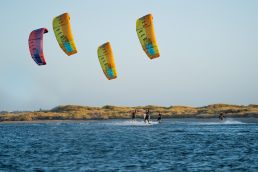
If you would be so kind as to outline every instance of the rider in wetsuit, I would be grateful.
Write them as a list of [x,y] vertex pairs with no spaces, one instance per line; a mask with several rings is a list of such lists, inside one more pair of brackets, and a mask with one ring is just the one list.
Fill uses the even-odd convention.
[[150,124],[150,120],[149,122],[150,118],[150,112],[148,108],[146,111],[146,114],[144,118],[144,120],[145,124],[147,120],[149,125]]
[[161,116],[162,116],[160,112],[158,115],[157,121],[160,123],[161,121]]
[[219,115],[219,119],[222,120],[224,120],[225,117],[223,112],[222,111]]
[[136,116],[136,108],[135,111],[132,112],[132,120],[135,120]]

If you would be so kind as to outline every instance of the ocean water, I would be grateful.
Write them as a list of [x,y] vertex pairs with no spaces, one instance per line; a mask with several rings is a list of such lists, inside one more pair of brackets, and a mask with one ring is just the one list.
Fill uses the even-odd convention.
[[163,120],[160,124],[154,121],[149,125],[144,124],[140,119],[133,122],[129,120],[80,121],[56,122],[28,123],[0,123],[0,171],[110,171],[199,171],[258,171],[258,119],[252,118],[246,119],[228,119],[222,122],[217,119],[169,119]]

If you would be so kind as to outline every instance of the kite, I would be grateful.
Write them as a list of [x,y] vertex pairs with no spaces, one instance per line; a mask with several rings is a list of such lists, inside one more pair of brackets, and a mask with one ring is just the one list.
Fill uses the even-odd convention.
[[111,44],[108,42],[104,44],[100,46],[99,46],[97,51],[98,53],[98,58],[102,69],[105,75],[109,80],[117,78],[117,74],[114,60],[114,56],[112,51]]
[[160,55],[158,47],[156,40],[154,29],[153,18],[154,17],[150,14],[147,15],[140,18],[136,21],[136,30],[138,37],[143,49],[147,55],[150,59],[158,58]]
[[46,62],[44,57],[43,48],[43,35],[44,33],[48,33],[48,30],[45,28],[39,28],[41,29],[34,30],[30,33],[28,42],[29,44],[29,48],[32,59],[39,65],[46,65]]
[[69,56],[74,54],[77,53],[76,45],[75,44],[70,23],[70,17],[68,13],[64,13],[64,14],[58,16],[53,19],[53,28],[55,35],[56,38],[59,45],[65,53]]

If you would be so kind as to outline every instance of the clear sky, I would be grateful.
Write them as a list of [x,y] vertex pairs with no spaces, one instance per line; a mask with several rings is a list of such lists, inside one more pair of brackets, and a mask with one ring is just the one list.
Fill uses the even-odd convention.
[[[128,1],[114,0],[72,0],[46,0],[42,1],[28,0],[24,1],[18,0],[6,0],[1,2],[0,11],[1,20],[0,35],[1,40],[0,47],[1,52],[0,59],[0,110],[28,110],[49,109],[59,105],[74,104],[79,105],[102,106],[107,104],[131,106],[142,105],[159,105],[163,106],[182,105],[201,106],[216,103],[245,104],[258,103],[258,0],[252,0],[158,0],[132,0]],[[155,30],[161,57],[150,61],[143,51],[138,40],[136,32],[136,19],[151,12],[154,17]],[[54,17],[64,12],[68,12],[71,17],[72,30],[77,47],[79,53],[68,57],[59,47],[52,29],[52,21]],[[97,56],[97,47],[106,41],[110,41],[114,52],[118,75],[118,79],[108,81],[102,72]],[[47,66],[37,66],[30,56],[28,45],[28,38],[30,31],[46,26],[50,32],[44,35],[44,50]]]

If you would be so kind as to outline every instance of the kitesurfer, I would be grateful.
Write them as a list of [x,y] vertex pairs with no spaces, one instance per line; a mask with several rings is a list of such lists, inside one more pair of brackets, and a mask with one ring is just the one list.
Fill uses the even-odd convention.
[[136,108],[132,113],[132,120],[135,120],[136,116],[136,111],[137,113]]
[[225,117],[223,112],[222,111],[219,115],[219,119],[222,120],[224,120]]
[[158,115],[157,121],[160,123],[161,121],[161,116],[162,116],[160,112]]
[[150,123],[150,113],[149,109],[147,109],[144,117],[144,122],[146,123],[147,121],[149,125]]

